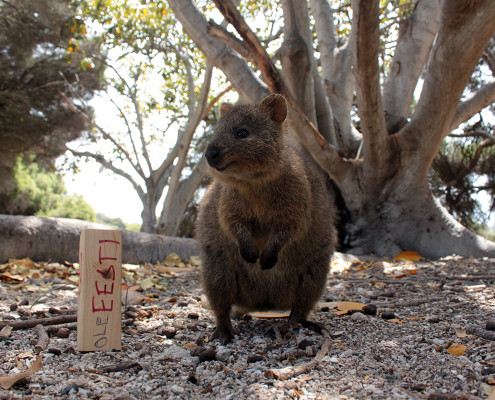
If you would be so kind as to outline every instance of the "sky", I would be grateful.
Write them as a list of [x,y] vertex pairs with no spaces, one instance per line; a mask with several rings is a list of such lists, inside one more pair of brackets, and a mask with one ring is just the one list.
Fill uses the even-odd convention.
[[94,163],[87,163],[81,166],[81,171],[74,175],[64,175],[64,181],[69,194],[80,194],[92,207],[98,213],[102,213],[111,218],[120,218],[127,223],[137,223],[141,224],[141,215],[142,207],[140,199],[132,186],[128,181],[121,177],[113,176],[108,172],[100,170],[99,166]]

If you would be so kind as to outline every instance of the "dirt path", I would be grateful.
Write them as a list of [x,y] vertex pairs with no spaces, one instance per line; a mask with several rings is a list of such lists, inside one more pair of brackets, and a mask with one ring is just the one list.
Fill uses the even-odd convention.
[[[77,291],[72,283],[77,275],[72,265],[21,262],[0,265],[0,320],[5,322],[26,320],[32,318],[65,318],[64,329],[57,325],[45,328],[49,342],[44,344],[38,340],[43,333],[32,328],[0,331],[0,375],[14,375],[33,363],[38,353],[43,355],[43,368],[7,390],[0,388],[0,399],[50,399],[61,398],[120,399],[287,399],[487,399],[495,383],[495,329],[495,263],[493,259],[448,259],[413,262],[361,259],[339,255],[333,262],[325,293],[311,320],[325,326],[328,333],[316,332],[312,327],[289,330],[285,319],[249,317],[233,322],[238,333],[231,344],[224,346],[206,341],[214,328],[212,312],[202,307],[197,271],[171,267],[126,267],[124,275],[127,283],[151,286],[142,293],[147,295],[144,304],[128,307],[124,314],[123,351],[82,354],[76,351],[75,323],[70,318],[77,306]],[[366,313],[352,311],[360,306],[348,302],[367,304]],[[337,307],[342,309],[351,308],[350,314],[336,315]],[[281,380],[283,372],[294,376]],[[379,309],[375,316],[373,304]]]

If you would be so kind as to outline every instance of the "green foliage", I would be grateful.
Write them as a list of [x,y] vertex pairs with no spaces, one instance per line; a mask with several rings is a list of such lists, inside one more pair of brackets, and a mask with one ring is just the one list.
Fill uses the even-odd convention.
[[486,230],[487,214],[480,200],[480,193],[484,193],[486,198],[490,198],[489,211],[495,210],[495,142],[490,143],[482,136],[478,136],[479,132],[493,131],[493,126],[478,121],[475,125],[469,125],[465,128],[463,137],[458,138],[454,137],[447,139],[442,146],[433,163],[430,179],[430,184],[434,193],[453,215],[464,225],[478,232]]
[[24,162],[22,157],[18,157],[14,169],[14,191],[10,194],[14,207],[11,214],[34,215],[42,217],[56,217],[80,219],[90,221],[96,221],[96,216],[95,212],[91,207],[80,195],[68,196],[62,177],[58,173],[47,170],[35,162],[31,160]]
[[85,86],[80,95],[87,99],[100,86],[98,65],[81,68],[84,57],[84,50],[92,44],[78,39],[80,31],[69,0],[1,0],[0,5],[0,46],[2,53],[0,60],[0,85],[2,92],[0,103],[0,147],[3,151],[0,161],[0,198],[0,212],[5,212],[3,195],[11,189],[12,167],[18,154],[35,153],[41,160],[52,160],[65,151],[65,143],[78,137],[85,127],[83,121],[68,109],[60,93],[65,92],[70,99],[72,94],[67,93],[68,86],[74,84]]
[[105,215],[101,213],[97,213],[96,218],[97,222],[107,225],[111,226],[117,229],[126,229],[126,225],[125,224],[122,220],[121,218],[112,218]]

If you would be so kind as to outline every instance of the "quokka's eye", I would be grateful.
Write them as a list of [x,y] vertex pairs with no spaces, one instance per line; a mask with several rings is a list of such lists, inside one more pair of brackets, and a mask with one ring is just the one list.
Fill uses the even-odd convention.
[[244,129],[239,129],[241,130],[236,131],[235,136],[237,139],[243,139],[248,137],[249,136],[249,132],[248,131]]

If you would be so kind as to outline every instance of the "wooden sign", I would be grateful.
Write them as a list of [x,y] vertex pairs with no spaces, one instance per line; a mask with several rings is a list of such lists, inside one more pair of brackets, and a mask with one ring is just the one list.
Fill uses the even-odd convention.
[[121,350],[121,266],[122,232],[117,230],[106,230],[88,229],[83,231],[80,238],[79,261],[79,291],[77,329],[77,350],[84,351]]

